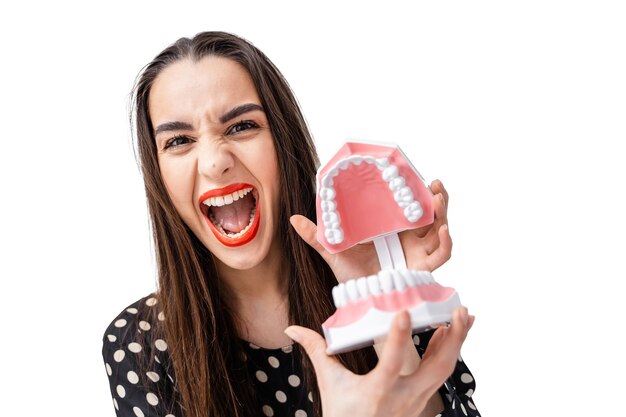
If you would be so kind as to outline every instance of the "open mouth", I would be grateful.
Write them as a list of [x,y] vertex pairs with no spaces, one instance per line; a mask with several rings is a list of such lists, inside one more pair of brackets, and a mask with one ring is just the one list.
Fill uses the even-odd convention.
[[239,246],[247,243],[255,237],[259,227],[260,207],[258,192],[252,185],[244,183],[236,183],[223,188],[211,190],[200,197],[200,208],[212,232],[221,243],[227,246]]

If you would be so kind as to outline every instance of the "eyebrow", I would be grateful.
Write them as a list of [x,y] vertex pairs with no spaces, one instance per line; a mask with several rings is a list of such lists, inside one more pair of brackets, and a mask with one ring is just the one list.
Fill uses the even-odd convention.
[[[219,117],[219,120],[222,124],[243,114],[253,111],[259,111],[264,112],[263,106],[253,103],[247,103],[235,107]],[[163,132],[181,130],[193,130],[193,126],[189,123],[178,121],[168,122],[159,125],[154,131],[155,136]]]

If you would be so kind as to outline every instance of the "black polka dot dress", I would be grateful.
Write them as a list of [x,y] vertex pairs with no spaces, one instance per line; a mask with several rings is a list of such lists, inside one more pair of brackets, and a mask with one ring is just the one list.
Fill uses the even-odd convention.
[[[115,411],[119,417],[183,417],[179,404],[174,401],[175,379],[168,355],[167,341],[156,335],[155,328],[164,318],[155,296],[148,296],[130,305],[117,316],[104,332],[102,352],[109,381]],[[255,385],[255,390],[261,408],[258,415],[272,417],[305,417],[313,415],[313,395],[305,386],[300,363],[299,351],[291,346],[275,349],[267,349],[246,342],[246,358],[247,368]],[[480,416],[472,399],[475,388],[475,380],[463,360],[459,359],[454,372],[439,391],[445,407],[439,417],[454,417]],[[413,339],[419,354],[423,355],[433,331],[414,335]]]

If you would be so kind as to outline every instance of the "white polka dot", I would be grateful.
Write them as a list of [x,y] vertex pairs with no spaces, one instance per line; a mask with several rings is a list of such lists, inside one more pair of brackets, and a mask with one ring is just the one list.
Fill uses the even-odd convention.
[[463,373],[460,378],[463,383],[470,383],[473,381],[473,377],[469,374],[467,373]]
[[112,376],[112,370],[111,366],[107,363],[105,363],[106,371],[109,376]]
[[175,415],[171,414],[169,414],[164,417],[175,417]]
[[139,379],[138,374],[133,371],[132,370],[127,373],[127,378],[130,383],[134,384],[138,383]]
[[295,417],[307,417],[307,413],[303,410],[297,410],[295,413]]
[[124,359],[125,355],[125,353],[122,349],[115,351],[113,357],[116,362],[120,362]]
[[167,350],[167,344],[164,340],[160,339],[158,339],[155,341],[155,345],[158,350],[163,351]]
[[117,385],[116,390],[117,393],[119,397],[124,398],[126,393],[124,387],[121,385]]
[[300,385],[300,381],[301,382],[299,377],[295,375],[291,375],[288,377],[288,381],[291,386],[296,387]]
[[420,343],[420,339],[418,335],[414,335],[413,337],[413,341],[414,345],[419,345]]
[[153,307],[156,303],[157,305],[157,299],[153,297],[150,298],[146,300],[146,305]]
[[468,405],[471,409],[476,410],[476,408],[472,401],[470,400],[469,399],[467,403]]
[[143,414],[142,410],[135,406],[133,409],[134,414],[138,417],[144,417],[144,412]]
[[156,362],[160,364],[161,362],[157,356],[155,354],[154,358]]
[[463,362],[463,360],[461,356],[459,356],[458,360],[459,362]]
[[252,343],[249,343],[250,348],[255,349],[260,349],[260,347]]
[[455,407],[455,399],[453,399],[452,404],[452,408],[454,411]]
[[269,417],[273,416],[274,413],[272,408],[270,406],[266,405],[265,404],[262,408],[264,415]]
[[138,310],[136,308],[132,307],[131,308],[127,308],[126,311],[132,314],[137,314]]
[[115,342],[117,339],[118,338],[114,335],[108,334],[110,335],[107,335],[108,340],[111,342]]
[[465,416],[467,416],[468,415],[466,410],[463,404],[461,402],[460,405],[461,409]]
[[164,313],[163,312],[159,312],[157,317],[158,317],[159,322],[160,321],[164,321],[165,319]]
[[114,406],[116,409],[117,410],[119,411],[119,406],[115,398],[113,398],[113,402]]
[[309,401],[313,402],[313,399],[312,392],[309,392],[308,397]]
[[287,397],[285,393],[283,391],[279,390],[278,390],[275,395],[277,400],[282,403],[285,403],[287,399]]
[[170,381],[174,382],[174,380],[170,374],[167,374],[167,376],[170,380]]
[[280,364],[279,360],[275,357],[273,356],[269,356],[268,359],[269,364],[274,368],[278,368]]
[[266,382],[268,379],[267,374],[264,372],[260,370],[256,372],[256,378],[261,382]]
[[143,330],[145,331],[149,331],[151,329],[151,325],[148,322],[144,321],[140,321],[139,323],[139,327]]
[[124,319],[118,319],[114,324],[114,326],[119,328],[124,327],[127,323],[128,322]]
[[159,401],[157,396],[153,393],[148,393],[146,396],[147,401],[150,405],[154,406],[158,405]]
[[281,350],[285,353],[291,353],[293,350],[293,345],[289,345],[281,348]]
[[150,371],[145,374],[154,382],[158,382],[160,379],[159,375],[155,372]]
[[128,345],[128,348],[131,352],[136,353],[140,352],[142,349],[141,345],[139,343],[133,342]]
[[472,397],[473,393],[474,393],[473,389],[469,389],[466,393],[465,395],[468,397]]
[[438,414],[434,417],[442,417],[442,414]]

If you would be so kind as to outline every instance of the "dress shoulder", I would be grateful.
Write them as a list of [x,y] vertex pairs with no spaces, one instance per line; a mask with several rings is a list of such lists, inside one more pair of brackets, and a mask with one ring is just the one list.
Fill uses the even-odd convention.
[[167,353],[167,344],[162,335],[163,317],[156,294],[151,294],[131,304],[119,313],[107,327],[103,335],[102,355],[109,381],[113,403],[117,415],[122,417],[180,415],[176,409],[176,404],[173,398],[174,382],[173,374]]

